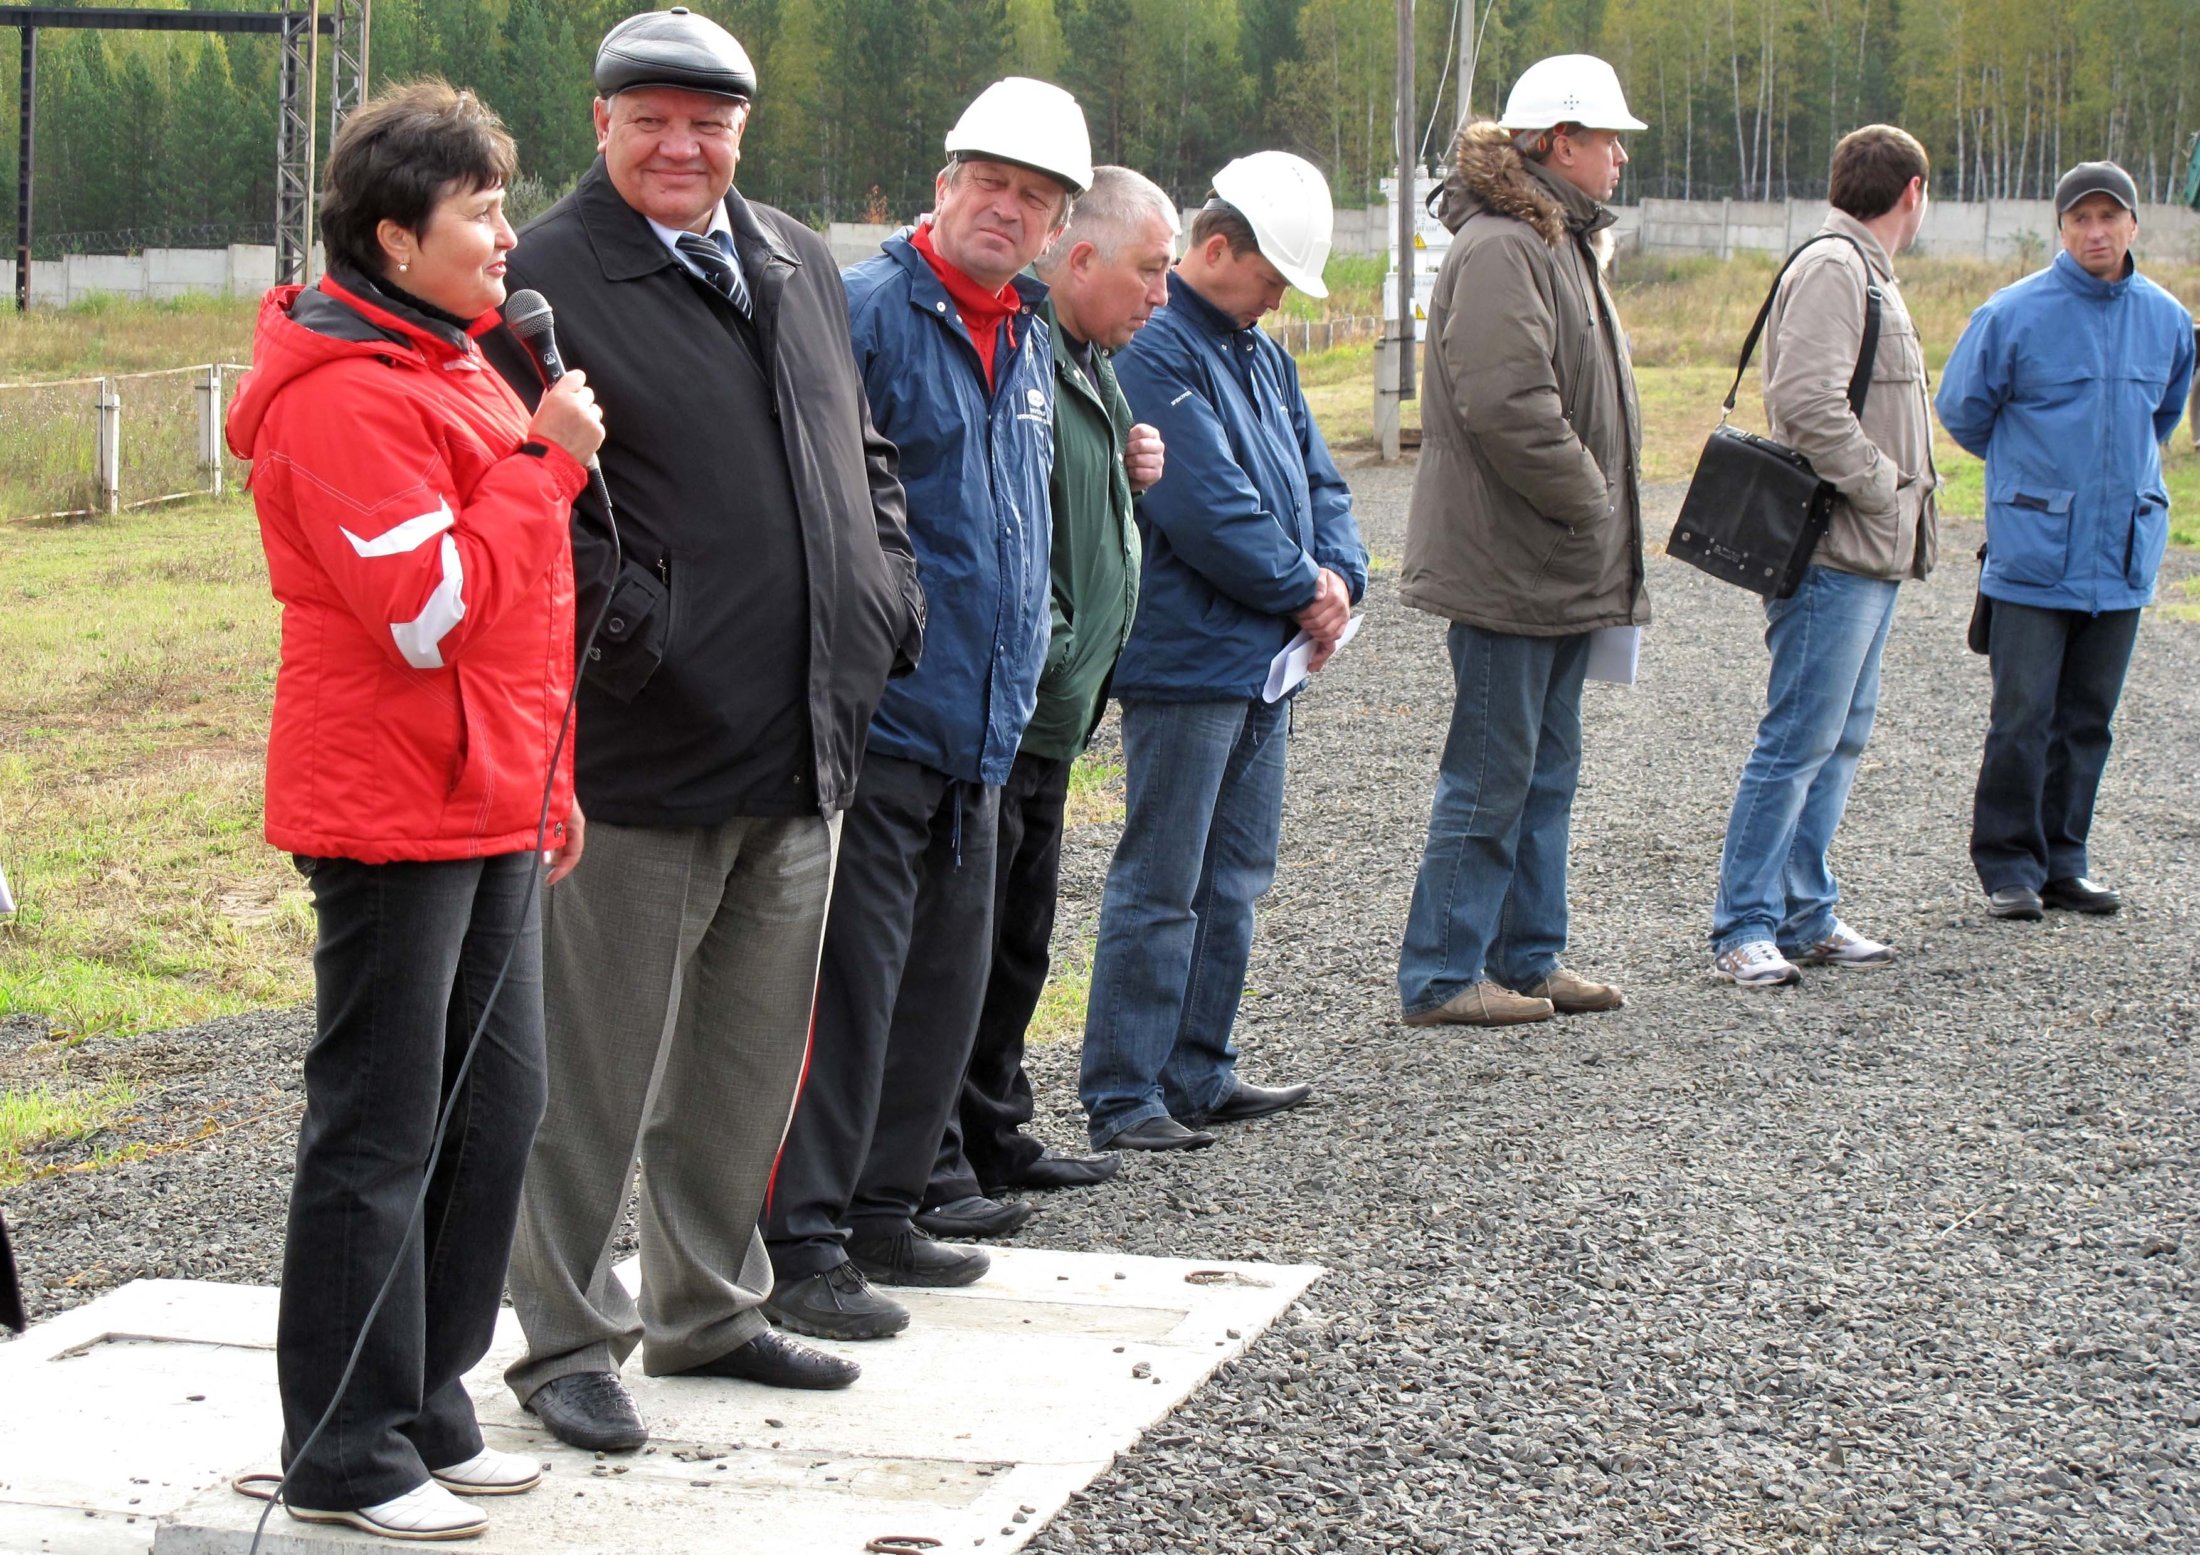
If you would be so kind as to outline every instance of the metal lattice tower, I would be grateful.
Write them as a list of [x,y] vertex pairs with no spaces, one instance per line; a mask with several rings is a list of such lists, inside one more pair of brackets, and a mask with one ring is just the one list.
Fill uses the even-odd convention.
[[329,135],[331,144],[347,117],[365,101],[372,0],[331,0],[329,8],[332,14]]
[[275,213],[278,284],[295,284],[309,280],[314,178],[314,123],[318,68],[319,0],[313,0],[307,9],[286,9],[282,14]]

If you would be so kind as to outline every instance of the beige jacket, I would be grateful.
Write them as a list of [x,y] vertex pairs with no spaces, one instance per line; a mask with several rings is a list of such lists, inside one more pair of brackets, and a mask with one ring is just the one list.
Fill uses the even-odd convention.
[[1881,579],[1926,578],[1937,558],[1937,488],[1922,348],[1884,247],[1865,224],[1835,209],[1820,230],[1849,237],[1862,247],[1882,291],[1882,323],[1871,384],[1860,418],[1851,412],[1846,394],[1860,352],[1865,321],[1867,272],[1854,247],[1837,240],[1814,243],[1780,281],[1763,340],[1764,399],[1772,437],[1797,449],[1838,492],[1829,530],[1815,552],[1813,562],[1844,572]]
[[1640,415],[1627,347],[1593,247],[1612,214],[1578,189],[1524,161],[1498,126],[1483,121],[1462,130],[1437,210],[1456,235],[1429,297],[1422,446],[1411,503],[1400,593],[1410,606],[1487,630],[1525,636],[1561,636],[1650,618],[1643,576],[1639,483]]

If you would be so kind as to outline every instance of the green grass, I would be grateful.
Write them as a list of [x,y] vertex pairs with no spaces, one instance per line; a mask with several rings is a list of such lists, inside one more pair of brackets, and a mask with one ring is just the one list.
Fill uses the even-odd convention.
[[247,363],[259,298],[182,297],[156,301],[138,301],[99,294],[64,308],[0,313],[0,382],[17,383],[34,380],[149,371],[207,362]]
[[96,1087],[58,1091],[42,1086],[19,1091],[0,1091],[0,1186],[11,1186],[31,1174],[26,1158],[48,1145],[85,1139],[101,1130],[136,1099],[128,1086],[112,1081]]
[[1027,1029],[1027,1042],[1042,1043],[1078,1037],[1082,1035],[1089,993],[1095,941],[1090,936],[1075,947],[1054,957],[1050,973]]
[[264,743],[276,661],[277,607],[268,593],[255,522],[245,504],[182,505],[83,523],[0,524],[0,854],[20,909],[0,923],[0,1014],[40,1015],[64,1038],[159,1029],[306,996],[311,915],[294,871],[260,836]]
[[1077,758],[1071,769],[1068,794],[1065,805],[1065,828],[1069,830],[1092,824],[1119,822],[1123,815],[1123,785],[1124,769],[1119,763],[1104,761],[1087,752]]

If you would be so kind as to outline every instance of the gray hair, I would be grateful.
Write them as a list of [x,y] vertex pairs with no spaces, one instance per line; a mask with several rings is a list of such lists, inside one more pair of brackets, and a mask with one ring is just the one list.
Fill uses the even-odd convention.
[[1096,166],[1091,187],[1076,203],[1072,217],[1034,264],[1042,276],[1059,267],[1078,242],[1091,242],[1103,260],[1111,259],[1144,222],[1158,217],[1174,237],[1179,227],[1178,213],[1171,197],[1152,181],[1130,168],[1114,165]]

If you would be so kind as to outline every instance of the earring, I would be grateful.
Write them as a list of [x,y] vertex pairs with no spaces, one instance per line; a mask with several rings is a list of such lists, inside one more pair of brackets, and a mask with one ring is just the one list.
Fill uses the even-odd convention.
[[409,261],[401,260],[398,268],[402,274],[409,270]]

